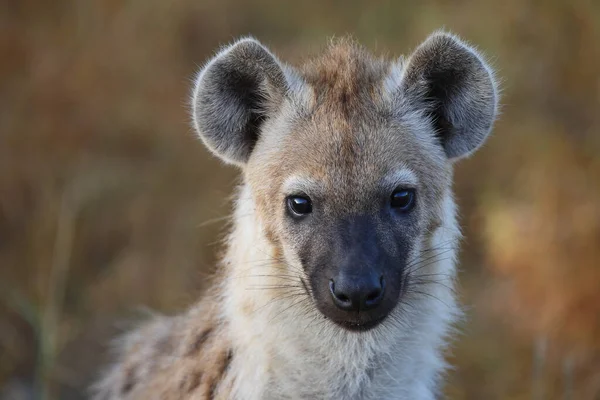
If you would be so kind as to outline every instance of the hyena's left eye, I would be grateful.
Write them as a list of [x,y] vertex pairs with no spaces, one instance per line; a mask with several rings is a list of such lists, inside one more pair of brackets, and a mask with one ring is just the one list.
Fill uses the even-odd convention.
[[287,197],[287,204],[288,208],[292,215],[296,217],[303,216],[312,212],[312,204],[311,200],[308,196],[304,195],[294,195]]
[[414,207],[415,203],[416,194],[414,189],[407,189],[397,188],[392,194],[390,202],[391,207],[400,211],[405,212],[410,211]]

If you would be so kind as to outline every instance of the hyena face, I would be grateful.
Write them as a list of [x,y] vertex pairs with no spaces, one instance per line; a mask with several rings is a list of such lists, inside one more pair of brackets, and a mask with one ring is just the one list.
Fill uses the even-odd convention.
[[444,206],[451,201],[451,166],[453,161],[477,149],[489,133],[496,113],[497,95],[491,71],[477,53],[455,37],[440,33],[429,37],[408,59],[391,62],[375,59],[352,42],[344,40],[333,43],[323,55],[297,70],[283,64],[256,40],[244,39],[223,50],[199,74],[193,97],[194,124],[205,144],[220,157],[243,168],[264,235],[293,274],[301,271],[298,278],[320,312],[337,324],[352,330],[365,330],[375,327],[390,314],[410,286],[411,271],[428,239],[444,221]]

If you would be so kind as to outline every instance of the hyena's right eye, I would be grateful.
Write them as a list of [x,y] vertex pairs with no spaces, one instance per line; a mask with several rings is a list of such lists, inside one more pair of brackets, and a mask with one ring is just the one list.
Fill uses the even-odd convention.
[[287,197],[287,205],[288,209],[292,215],[292,216],[296,217],[300,217],[312,213],[312,204],[311,200],[308,196],[304,195],[293,195]]

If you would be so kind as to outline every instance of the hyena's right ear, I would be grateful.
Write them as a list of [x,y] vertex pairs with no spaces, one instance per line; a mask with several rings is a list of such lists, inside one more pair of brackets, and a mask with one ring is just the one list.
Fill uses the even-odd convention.
[[251,38],[244,38],[227,47],[217,54],[200,72],[196,80],[192,98],[193,126],[208,148],[214,153],[227,162],[239,165],[245,165],[258,139],[263,122],[280,107],[288,90],[288,84],[283,66],[272,53],[257,41]]

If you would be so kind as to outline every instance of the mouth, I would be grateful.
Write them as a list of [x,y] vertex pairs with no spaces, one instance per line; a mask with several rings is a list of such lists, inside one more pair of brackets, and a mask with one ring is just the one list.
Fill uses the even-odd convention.
[[382,317],[368,320],[366,321],[339,320],[331,320],[336,324],[341,327],[349,331],[356,332],[365,332],[370,330],[376,327],[380,324],[386,319],[387,315]]

